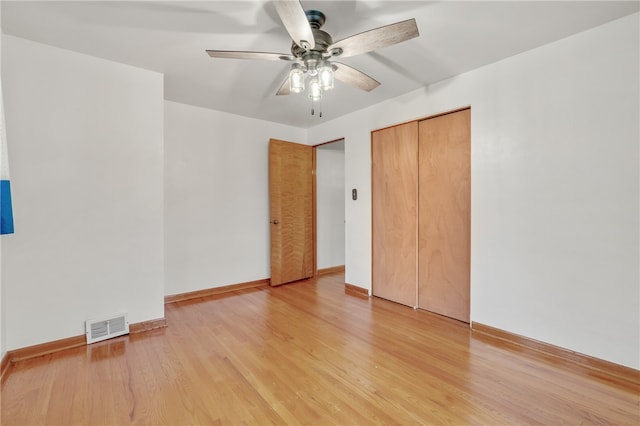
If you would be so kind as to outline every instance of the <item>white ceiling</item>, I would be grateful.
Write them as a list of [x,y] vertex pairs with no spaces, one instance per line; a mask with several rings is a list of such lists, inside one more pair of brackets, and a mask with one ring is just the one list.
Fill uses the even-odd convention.
[[502,59],[638,11],[640,1],[466,1],[431,2],[423,1],[302,1],[304,9],[318,9],[328,17],[323,29],[336,40],[370,29],[414,17],[420,32],[419,38],[356,57],[344,58],[340,61],[357,68],[381,82],[381,86],[368,93],[338,82],[334,90],[325,95],[322,118],[310,115],[310,102],[304,95],[274,96],[290,66],[285,62],[209,58],[204,49],[243,50],[289,53],[291,41],[270,1],[80,1],[70,2],[48,1],[10,1],[2,0],[2,31],[7,34],[163,73],[165,77],[165,99],[306,128],[384,100]]

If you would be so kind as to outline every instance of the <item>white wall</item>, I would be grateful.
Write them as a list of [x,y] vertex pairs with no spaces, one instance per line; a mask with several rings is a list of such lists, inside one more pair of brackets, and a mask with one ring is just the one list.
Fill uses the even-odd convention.
[[[6,321],[5,323],[4,316],[5,315],[4,304],[5,298],[3,297],[4,287],[2,279],[2,237],[0,237],[0,361],[2,360],[6,352],[5,334]],[[2,30],[2,4],[0,1],[0,70],[1,68],[2,62],[1,58],[2,54],[2,37],[3,39]],[[2,84],[2,80],[0,77],[0,84]],[[0,158],[0,163],[2,161]],[[1,77],[1,70],[0,75]]]
[[4,306],[5,304],[4,289],[4,285],[2,279],[2,264],[1,260],[2,256],[2,239],[0,236],[0,362],[5,355],[6,351],[6,342],[5,344],[6,336],[6,331],[5,310]]
[[316,211],[317,217],[316,221],[317,243],[317,269],[345,265],[345,199],[347,195],[345,191],[345,157],[344,148],[337,149],[333,146],[337,145],[344,147],[344,141],[318,146],[316,150]]
[[11,157],[11,177],[16,233],[2,242],[2,282],[5,292],[6,350],[14,349],[84,333],[84,319],[127,310],[132,323],[163,317],[163,78],[160,74],[3,35],[2,74]]
[[371,288],[370,130],[468,105],[472,108],[472,173],[471,320],[479,322],[620,364],[640,369],[639,182],[639,17],[638,13],[565,39],[315,127],[308,132],[310,144],[346,137],[346,186],[360,189],[360,201],[347,204],[347,282]]
[[268,148],[269,139],[273,138],[302,143],[306,143],[306,132],[301,129],[168,101],[165,104],[165,269],[166,277],[165,294],[169,295],[269,278],[270,274],[269,247]]

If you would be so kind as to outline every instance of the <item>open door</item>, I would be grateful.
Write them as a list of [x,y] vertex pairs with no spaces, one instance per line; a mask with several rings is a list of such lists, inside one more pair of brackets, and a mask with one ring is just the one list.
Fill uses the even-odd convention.
[[271,285],[274,286],[311,277],[315,274],[314,212],[314,183],[313,179],[314,161],[313,147],[305,145],[271,139],[269,147],[269,178],[271,257]]

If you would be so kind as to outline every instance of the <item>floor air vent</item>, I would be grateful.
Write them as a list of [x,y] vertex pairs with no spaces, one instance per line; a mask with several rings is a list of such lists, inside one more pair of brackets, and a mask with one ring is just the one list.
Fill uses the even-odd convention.
[[115,316],[103,319],[91,320],[87,320],[85,324],[87,344],[89,344],[127,334],[129,334],[129,323],[127,314],[126,314],[113,315]]

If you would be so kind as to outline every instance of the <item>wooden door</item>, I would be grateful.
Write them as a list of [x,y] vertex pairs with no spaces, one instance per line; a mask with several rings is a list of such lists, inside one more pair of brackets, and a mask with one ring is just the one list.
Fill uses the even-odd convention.
[[418,159],[417,155],[418,145],[418,122],[413,122],[372,132],[372,290],[374,295],[380,297],[413,307],[417,306],[417,223]]
[[421,121],[419,125],[419,261],[419,307],[440,314],[469,323],[470,301],[470,109],[456,112]]
[[312,277],[315,271],[314,214],[314,196],[313,171],[314,153],[312,147],[294,143],[271,139],[269,147],[269,184],[271,251],[271,285],[277,285]]

